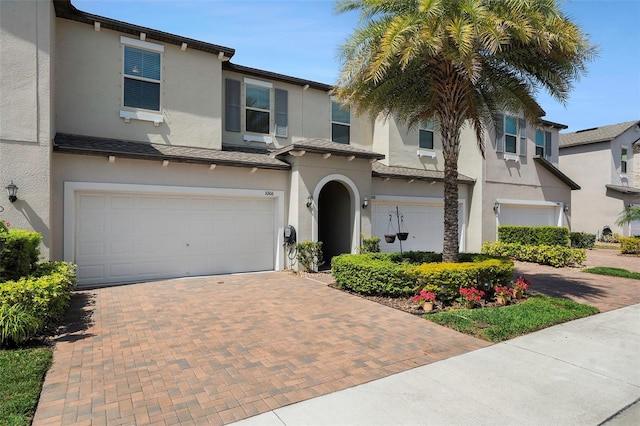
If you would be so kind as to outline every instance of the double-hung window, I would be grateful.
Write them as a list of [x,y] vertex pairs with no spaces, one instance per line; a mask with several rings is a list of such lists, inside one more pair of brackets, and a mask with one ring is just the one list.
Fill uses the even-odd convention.
[[622,174],[626,174],[627,172],[628,152],[627,148],[621,148],[621,172]]
[[505,116],[504,123],[504,140],[505,144],[504,146],[505,152],[510,153],[516,154],[517,152],[518,125],[518,122],[516,118],[509,116]]
[[246,131],[255,133],[268,134],[270,129],[271,97],[271,88],[247,84],[245,88],[245,101],[246,115],[245,120]]
[[433,120],[427,120],[429,121],[419,123],[419,148],[424,149],[434,149],[434,129],[435,129]]
[[527,150],[526,123],[524,119],[507,115],[499,114],[497,117],[496,128],[496,134],[495,143],[496,151],[505,153],[505,159],[513,160],[517,160],[518,156],[527,156]]
[[548,160],[551,158],[551,151],[552,139],[551,132],[540,130],[542,129],[536,129],[535,140],[536,149],[535,151],[535,155]]
[[332,141],[339,143],[346,144],[350,144],[350,107],[347,105],[342,105],[332,100],[331,107],[332,133]]
[[124,93],[123,100],[123,106],[128,107],[137,108],[155,111],[160,111],[161,75],[161,53],[124,45],[124,68],[123,72],[124,80],[123,89]]

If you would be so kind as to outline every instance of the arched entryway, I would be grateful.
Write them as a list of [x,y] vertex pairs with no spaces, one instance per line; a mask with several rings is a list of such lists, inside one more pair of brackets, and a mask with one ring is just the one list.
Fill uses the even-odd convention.
[[318,199],[318,241],[324,243],[322,247],[325,261],[325,266],[330,266],[331,258],[337,255],[345,253],[351,253],[352,234],[353,224],[352,199],[348,189],[344,184],[338,181],[330,181],[321,188]]

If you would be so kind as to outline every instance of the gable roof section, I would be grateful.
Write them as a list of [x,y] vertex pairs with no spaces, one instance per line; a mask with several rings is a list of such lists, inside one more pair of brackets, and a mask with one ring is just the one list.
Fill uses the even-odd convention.
[[328,92],[333,89],[333,86],[309,80],[302,79],[262,70],[225,62],[223,65],[223,70],[237,72],[255,77],[278,81],[300,86],[305,86],[307,85],[312,88]]
[[380,160],[386,157],[382,154],[377,153],[348,145],[335,142],[323,139],[308,139],[293,143],[272,153],[272,157],[288,154],[294,151],[301,151],[320,154],[329,154],[348,157],[353,156],[357,158],[373,160]]
[[235,49],[204,42],[197,40],[172,34],[149,28],[139,26],[81,11],[76,8],[71,4],[71,0],[53,0],[57,18],[67,19],[91,25],[98,21],[101,27],[116,31],[133,35],[139,37],[140,33],[145,33],[148,39],[152,39],[161,42],[180,46],[185,42],[188,48],[194,49],[214,54],[223,53],[226,58],[231,58],[235,53]]
[[611,141],[633,126],[640,124],[640,120],[635,120],[626,122],[577,131],[572,133],[560,134],[560,138],[559,147],[560,149],[572,146],[583,145]]
[[[372,176],[382,178],[407,179],[411,179],[427,181],[436,181],[440,182],[444,181],[444,172],[441,171],[418,169],[403,167],[387,166],[380,163],[374,163],[372,166]],[[458,183],[471,184],[475,183],[475,179],[458,173]]]
[[547,160],[541,157],[536,155],[534,157],[534,161],[542,166],[550,172],[568,186],[572,190],[577,190],[581,189],[581,187],[560,170]]
[[103,156],[111,156],[134,159],[162,161],[161,160],[201,164],[212,164],[239,167],[256,167],[262,169],[289,170],[291,166],[284,162],[263,154],[229,151],[160,144],[155,144],[114,139],[58,133],[55,137],[53,149],[55,152]]

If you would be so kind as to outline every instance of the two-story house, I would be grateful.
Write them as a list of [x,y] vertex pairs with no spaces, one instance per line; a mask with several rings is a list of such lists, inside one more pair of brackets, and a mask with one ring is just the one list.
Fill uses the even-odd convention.
[[640,119],[622,123],[586,129],[560,135],[560,164],[563,170],[575,177],[583,190],[572,193],[572,230],[593,233],[599,235],[607,228],[612,232],[626,236],[633,235],[640,235],[640,220],[623,227],[615,225],[619,215],[628,205],[640,206],[640,176],[638,176],[640,155],[634,153],[634,145],[638,145],[640,138]]
[[[79,11],[69,0],[29,2],[1,1],[0,40],[0,183],[18,186],[17,200],[3,202],[2,218],[10,220],[14,227],[33,229],[43,234],[43,256],[77,262],[81,286],[195,275],[284,269],[291,266],[294,253],[284,242],[284,230],[289,224],[297,230],[297,240],[322,241],[325,257],[357,251],[362,236],[380,235],[384,252],[399,250],[399,242],[385,243],[384,234],[407,231],[403,249],[441,251],[443,235],[443,156],[437,123],[425,123],[412,130],[393,119],[361,117],[331,99],[333,86],[233,64],[235,50]],[[560,124],[543,120],[536,126],[528,125],[516,115],[506,114],[486,131],[486,158],[481,157],[473,131],[463,129],[459,171],[460,250],[479,252],[482,242],[495,240],[499,224],[568,225],[571,190],[579,187],[557,168]]]

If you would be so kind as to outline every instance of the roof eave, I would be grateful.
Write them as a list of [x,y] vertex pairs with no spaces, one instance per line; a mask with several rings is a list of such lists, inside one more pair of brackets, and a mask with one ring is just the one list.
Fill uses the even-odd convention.
[[542,165],[543,167],[568,186],[572,190],[579,190],[582,188],[578,184],[571,179],[565,174],[550,162],[547,160],[537,155],[533,157],[535,161]]
[[338,150],[317,148],[304,145],[298,145],[294,143],[270,154],[274,157],[290,154],[293,151],[304,151],[308,153],[323,154],[329,154],[338,156],[349,157],[353,156],[356,158],[371,160],[373,159],[377,160],[381,160],[386,157],[382,154],[372,152],[370,153],[362,152],[347,152]]

